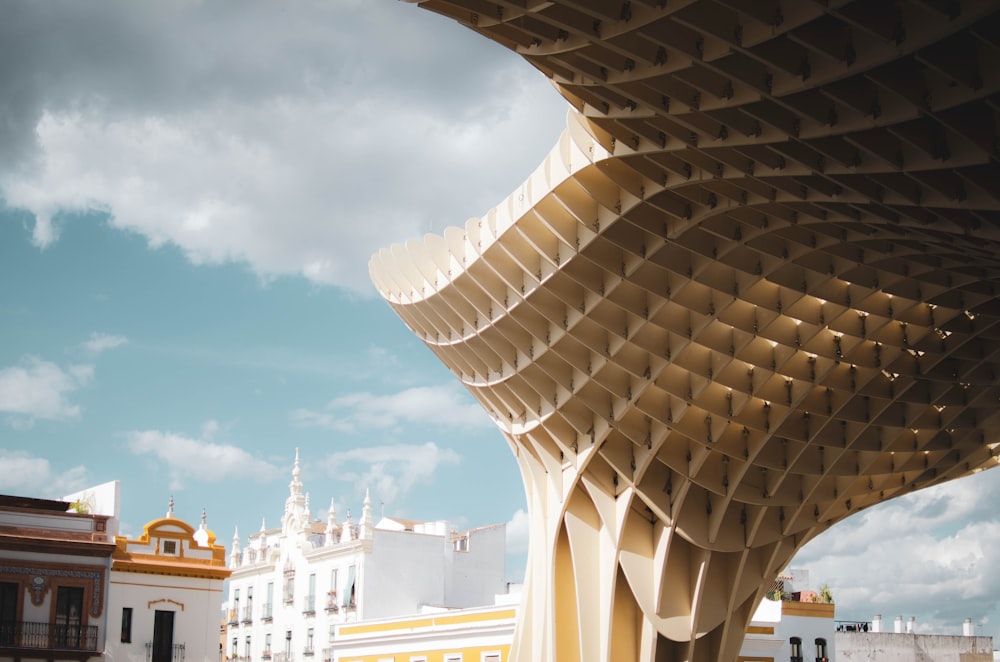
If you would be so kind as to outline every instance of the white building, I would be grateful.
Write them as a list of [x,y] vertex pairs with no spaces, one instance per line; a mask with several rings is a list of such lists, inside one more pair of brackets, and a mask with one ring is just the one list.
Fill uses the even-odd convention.
[[110,630],[104,656],[110,662],[216,662],[219,657],[219,632],[215,622],[221,607],[224,580],[230,575],[226,562],[224,547],[215,544],[215,534],[208,530],[204,513],[199,530],[175,517],[172,498],[167,516],[145,524],[143,534],[134,540],[118,536],[112,559],[108,604]]
[[993,641],[991,636],[976,636],[971,618],[966,619],[962,627],[962,634],[917,634],[916,629],[916,619],[912,617],[904,623],[903,615],[896,616],[891,632],[880,615],[876,615],[870,623],[864,623],[862,627],[841,627],[836,634],[837,646],[841,662],[908,662],[913,659],[928,662],[994,662]]
[[340,523],[332,501],[325,522],[312,518],[309,496],[304,494],[297,450],[280,529],[267,529],[263,521],[260,531],[251,535],[243,548],[236,533],[230,555],[231,576],[226,615],[226,657],[241,660],[330,660],[337,624],[415,614],[429,606],[459,608],[493,605],[495,595],[504,591],[505,526],[501,524],[459,533],[451,531],[446,522],[416,522],[385,517],[375,525],[372,517],[370,497],[366,496],[360,521],[353,523],[350,514]]

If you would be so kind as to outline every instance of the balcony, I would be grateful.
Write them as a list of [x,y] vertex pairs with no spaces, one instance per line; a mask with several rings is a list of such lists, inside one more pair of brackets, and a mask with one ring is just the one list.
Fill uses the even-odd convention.
[[291,656],[286,652],[277,652],[273,654],[272,662],[289,662]]
[[272,612],[272,603],[268,602],[262,604],[262,615],[261,617],[263,621],[268,622],[273,619]]
[[[27,657],[39,657],[25,653],[32,650],[65,651],[85,651],[94,653],[102,649],[103,642],[98,642],[98,627],[34,622],[9,622],[0,624],[0,656]],[[50,658],[59,656],[45,655]]]
[[252,605],[247,605],[243,610],[241,621],[241,623],[252,623]]
[[331,645],[330,647],[324,647],[322,650],[322,654],[323,662],[333,662],[334,658],[334,649]]
[[171,647],[169,660],[165,660],[159,656],[153,642],[146,642],[145,647],[145,658],[146,662],[151,662],[155,660],[157,662],[184,662],[185,656],[185,644],[175,644]]
[[233,609],[229,609],[227,616],[227,625],[235,625],[238,623],[237,618],[237,610]]
[[339,610],[339,606],[337,603],[337,591],[329,591],[327,594],[327,603],[325,607],[325,611],[330,612],[335,612]]

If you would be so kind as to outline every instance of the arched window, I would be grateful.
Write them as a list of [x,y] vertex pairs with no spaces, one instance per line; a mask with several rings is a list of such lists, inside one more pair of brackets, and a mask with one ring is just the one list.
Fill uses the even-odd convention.
[[816,662],[828,662],[827,647],[827,641],[823,638],[815,638],[816,652]]
[[803,662],[802,651],[802,642],[800,637],[790,637],[790,643],[791,653],[790,662]]

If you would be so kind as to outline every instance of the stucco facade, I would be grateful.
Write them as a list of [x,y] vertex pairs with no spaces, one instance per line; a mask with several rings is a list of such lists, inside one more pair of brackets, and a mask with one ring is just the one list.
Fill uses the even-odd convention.
[[59,660],[76,660],[80,662],[103,655],[109,600],[107,592],[113,544],[108,537],[110,516],[71,511],[72,502],[0,495],[0,661]]
[[517,52],[550,78],[571,106],[567,130],[538,170],[500,205],[462,227],[380,251],[369,263],[373,281],[394,310],[474,395],[510,441],[525,481],[531,527],[524,610],[512,648],[514,659],[732,662],[737,658],[745,629],[776,574],[808,540],[871,504],[996,465],[1000,366],[994,357],[1000,217],[997,114],[992,98],[1000,89],[998,6],[991,2],[745,2],[713,0],[615,2],[422,0],[418,2]]
[[300,477],[299,457],[297,453],[280,529],[267,529],[265,524],[242,545],[236,536],[228,560],[232,572],[225,614],[225,656],[231,660],[318,660],[332,661],[337,627],[343,624],[416,614],[426,607],[457,608],[491,605],[496,594],[504,592],[505,528],[502,524],[457,533],[444,522],[417,522],[386,517],[374,523],[370,500],[366,497],[360,520],[339,521],[332,502],[325,522],[314,519]]
[[204,521],[198,530],[176,517],[170,511],[166,517],[148,522],[139,538],[117,537],[109,585],[109,629],[105,658],[115,662],[218,662],[220,654],[217,620],[221,607],[224,581],[231,575],[226,565],[225,548],[215,543],[215,534],[208,530]]

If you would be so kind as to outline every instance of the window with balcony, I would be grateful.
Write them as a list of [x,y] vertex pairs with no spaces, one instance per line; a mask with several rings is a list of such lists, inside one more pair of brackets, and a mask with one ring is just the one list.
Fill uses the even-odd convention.
[[240,599],[240,589],[233,589],[233,602],[232,609],[230,615],[229,622],[232,624],[236,623],[239,617]]
[[269,622],[272,618],[272,609],[274,593],[274,582],[268,582],[266,589],[266,601],[263,606],[262,611],[262,619]]
[[272,655],[271,652],[271,645],[272,641],[270,632],[265,635],[265,640],[264,649],[262,655],[262,659],[270,659]]
[[314,653],[314,628],[308,628],[306,634],[306,638],[303,653],[305,655],[312,656]]
[[251,659],[251,636],[247,635],[245,639],[244,657],[247,661]]
[[252,622],[253,598],[253,587],[247,587],[246,606],[245,605],[241,622],[248,623]]
[[303,609],[304,613],[309,614],[315,613],[315,604],[316,576],[314,572],[308,576],[308,589]]
[[55,626],[56,648],[67,648],[76,649],[80,648],[82,630],[83,598],[83,587],[59,586],[56,593]]

